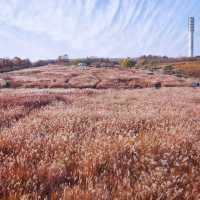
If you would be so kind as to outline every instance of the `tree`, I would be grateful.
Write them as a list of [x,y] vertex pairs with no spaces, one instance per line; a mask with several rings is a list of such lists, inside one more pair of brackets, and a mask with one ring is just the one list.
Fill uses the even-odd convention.
[[135,66],[136,62],[130,59],[131,58],[125,58],[127,59],[123,59],[121,63],[121,66],[125,68],[131,68]]
[[142,66],[146,64],[147,64],[147,60],[145,56],[143,56],[139,58],[137,62],[137,65]]

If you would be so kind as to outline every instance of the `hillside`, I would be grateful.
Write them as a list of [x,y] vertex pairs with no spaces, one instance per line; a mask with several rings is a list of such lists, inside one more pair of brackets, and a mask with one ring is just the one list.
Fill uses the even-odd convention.
[[200,79],[200,59],[199,57],[189,58],[171,58],[147,56],[148,57],[142,57],[137,60],[139,61],[137,61],[140,68],[145,68],[149,70],[155,70],[157,71],[161,69],[162,70],[163,69],[165,74],[172,74],[176,75],[180,77],[191,77]]
[[[200,93],[198,88],[192,88],[191,84],[195,79],[166,74],[161,70],[124,69],[118,68],[92,68],[82,69],[76,66],[51,65],[42,67],[26,69],[0,74],[2,88],[0,93],[0,200],[33,200],[37,199],[64,200],[89,200],[98,199],[102,200],[113,199],[153,200],[161,199],[166,200],[171,199],[196,200],[200,199]],[[155,90],[155,83],[161,83],[161,88]]]
[[134,69],[128,69],[105,67],[100,68],[90,67],[83,69],[79,67],[75,66],[51,65],[47,66],[27,69],[0,74],[0,86],[10,88],[82,88],[105,89],[113,88],[118,89],[122,88],[126,89],[154,87],[155,83],[160,83],[162,86],[167,87],[191,86],[194,80],[191,78],[186,79],[172,75],[165,74],[158,71],[152,72],[148,70]]
[[160,66],[171,66],[173,68],[178,70],[187,76],[198,78],[200,79],[200,61],[181,61],[183,62],[170,63],[166,63]]

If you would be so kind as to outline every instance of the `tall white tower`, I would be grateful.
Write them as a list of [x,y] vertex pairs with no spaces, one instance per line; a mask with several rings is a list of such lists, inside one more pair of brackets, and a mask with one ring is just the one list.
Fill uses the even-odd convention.
[[188,21],[189,29],[189,57],[193,57],[194,55],[194,35],[195,21],[194,17],[189,17],[189,23]]

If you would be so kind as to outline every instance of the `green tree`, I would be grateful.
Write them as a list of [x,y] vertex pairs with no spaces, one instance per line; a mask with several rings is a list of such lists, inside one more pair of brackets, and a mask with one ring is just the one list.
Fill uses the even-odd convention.
[[125,68],[131,68],[135,66],[136,62],[130,59],[131,58],[125,58],[127,59],[123,59],[121,62],[121,66]]

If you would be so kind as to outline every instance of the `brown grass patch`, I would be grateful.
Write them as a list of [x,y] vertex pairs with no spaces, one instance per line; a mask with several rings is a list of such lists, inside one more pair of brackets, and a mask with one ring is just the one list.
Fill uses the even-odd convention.
[[[49,90],[49,93],[29,91],[29,93],[23,92],[4,91],[0,96],[0,111],[8,113],[3,119],[9,120],[12,125],[1,129],[0,136],[0,199],[66,199],[89,199],[133,199],[137,200],[158,199],[178,199],[197,200],[200,196],[200,140],[199,133],[200,121],[193,120],[200,117],[200,107],[190,99],[200,99],[200,95],[192,89],[172,88],[165,88],[158,90],[149,89],[137,90],[123,90],[119,91],[111,90],[102,91],[82,90],[76,90],[69,92]],[[19,110],[24,116],[16,121],[13,117],[14,108]]]

